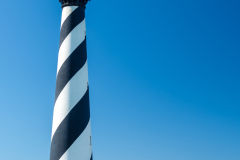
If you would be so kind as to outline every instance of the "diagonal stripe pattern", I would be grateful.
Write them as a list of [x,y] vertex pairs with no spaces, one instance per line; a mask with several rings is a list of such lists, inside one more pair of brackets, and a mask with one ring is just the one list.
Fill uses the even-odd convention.
[[88,74],[87,63],[86,37],[85,20],[85,8],[80,6],[67,6],[63,8],[62,15],[60,42],[56,85],[55,100],[53,121],[51,147],[50,160],[92,160],[91,131],[89,100]]

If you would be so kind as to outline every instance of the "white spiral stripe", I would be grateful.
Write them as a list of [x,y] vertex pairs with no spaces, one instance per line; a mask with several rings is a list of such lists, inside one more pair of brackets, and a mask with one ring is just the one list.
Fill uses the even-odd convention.
[[75,141],[71,146],[63,155],[59,160],[90,160],[92,153],[92,148],[90,143],[91,127],[91,123],[89,119],[89,122],[87,126],[83,132]]
[[84,41],[86,35],[85,18],[81,23],[77,25],[65,39],[61,45],[59,50],[58,61],[57,73],[58,73],[62,65],[65,61],[79,45]]
[[86,62],[83,67],[79,70],[67,84],[62,91],[56,101],[54,108],[53,124],[52,129],[52,137],[63,120],[74,107],[80,100],[84,95],[86,92],[88,88],[88,69],[87,62]]
[[67,7],[64,7],[62,10],[61,27],[62,25],[67,18],[74,10],[78,8],[78,6],[71,6]]

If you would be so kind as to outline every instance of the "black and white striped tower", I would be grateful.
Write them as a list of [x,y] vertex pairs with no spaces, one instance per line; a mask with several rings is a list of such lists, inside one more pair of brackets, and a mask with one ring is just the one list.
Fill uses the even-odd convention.
[[89,99],[88,74],[87,60],[86,39],[85,16],[85,6],[89,0],[59,0],[62,5],[62,17],[61,24],[60,45],[58,58],[57,77],[53,121],[51,143],[51,147],[50,160],[92,160],[91,130],[90,116]]

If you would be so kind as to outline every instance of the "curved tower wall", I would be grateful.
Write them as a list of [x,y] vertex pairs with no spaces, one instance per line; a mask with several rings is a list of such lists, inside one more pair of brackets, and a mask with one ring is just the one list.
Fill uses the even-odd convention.
[[50,160],[92,160],[91,128],[90,116],[89,99],[88,72],[87,59],[86,38],[85,15],[85,5],[80,4],[78,5],[69,5],[63,4],[61,26],[60,43],[58,59],[57,76],[53,122],[52,128],[51,147]]

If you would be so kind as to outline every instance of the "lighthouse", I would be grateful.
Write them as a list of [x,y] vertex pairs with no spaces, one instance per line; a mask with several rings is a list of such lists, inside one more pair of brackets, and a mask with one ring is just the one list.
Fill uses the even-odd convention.
[[91,124],[90,117],[89,94],[88,71],[86,37],[85,12],[86,5],[89,0],[59,0],[62,6],[61,30],[60,35],[60,41],[58,58],[57,73],[53,119],[51,141],[50,160],[92,160]]

